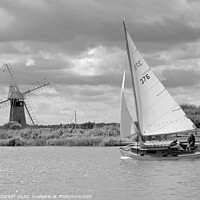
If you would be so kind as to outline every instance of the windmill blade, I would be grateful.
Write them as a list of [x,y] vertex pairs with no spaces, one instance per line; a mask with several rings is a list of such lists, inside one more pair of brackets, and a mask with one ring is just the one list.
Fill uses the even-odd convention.
[[7,100],[0,101],[0,104],[7,103],[5,102],[9,101],[9,99],[5,99]]
[[19,91],[20,91],[18,86],[14,78],[13,73],[9,67],[8,64],[3,64],[5,65],[1,65],[3,66],[1,67],[3,72],[5,73],[8,80],[10,84],[11,87],[12,85],[12,90]]
[[10,106],[9,105],[9,99],[5,99],[7,100],[0,101],[0,109],[6,107]]
[[29,111],[27,105],[26,107],[26,103],[24,104],[25,106],[25,108],[28,114],[30,119],[31,119],[33,125],[35,125],[34,121]]
[[24,92],[23,91],[23,95],[25,95],[32,92],[40,89],[45,87],[49,85],[49,81],[48,83],[46,80],[45,78],[44,81],[41,85],[38,81],[37,84],[33,83],[32,88],[33,89],[29,89]]
[[33,113],[33,112],[27,100],[28,99],[24,100],[24,102],[25,108],[32,123],[34,125],[38,124],[37,120],[34,114]]

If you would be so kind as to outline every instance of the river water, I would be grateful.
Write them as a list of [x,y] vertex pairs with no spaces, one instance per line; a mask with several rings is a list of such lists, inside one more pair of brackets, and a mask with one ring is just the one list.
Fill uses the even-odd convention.
[[200,159],[193,160],[177,161],[139,161],[125,158],[120,156],[119,148],[113,147],[35,147],[0,147],[0,199],[69,199],[110,200],[166,200],[170,199],[177,200],[195,200],[200,199]]

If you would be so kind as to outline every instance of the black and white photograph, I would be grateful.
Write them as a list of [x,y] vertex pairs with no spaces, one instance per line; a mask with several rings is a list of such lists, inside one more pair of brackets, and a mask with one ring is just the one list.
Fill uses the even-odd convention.
[[0,0],[0,200],[18,199],[31,200],[43,200],[47,199],[66,200],[147,200],[198,200],[200,196],[200,45],[200,1],[196,0],[39,0]]

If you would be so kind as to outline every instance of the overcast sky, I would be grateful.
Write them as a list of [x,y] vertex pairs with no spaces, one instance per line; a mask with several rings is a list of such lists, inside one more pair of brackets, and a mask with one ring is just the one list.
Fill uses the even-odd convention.
[[[189,103],[200,104],[200,1],[194,0],[117,0],[37,0],[33,1],[25,0],[0,0],[0,64],[9,63],[12,67],[16,81],[22,90],[37,81],[41,81],[45,78],[50,82],[50,86],[42,90],[26,96],[39,124],[63,124],[73,122],[74,110],[76,110],[78,123],[90,122],[119,122],[120,91],[122,76],[126,58],[125,42],[122,21],[125,17],[128,31],[144,58],[178,103]],[[8,95],[8,81],[1,69],[0,74],[0,99],[5,100]],[[9,115],[9,108],[2,108],[0,112],[0,124],[7,123]]]

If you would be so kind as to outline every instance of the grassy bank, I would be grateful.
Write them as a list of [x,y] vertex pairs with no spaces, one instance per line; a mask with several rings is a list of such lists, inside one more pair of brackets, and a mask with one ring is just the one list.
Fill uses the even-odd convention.
[[121,145],[127,141],[121,140],[119,134],[119,126],[107,125],[109,126],[104,126],[99,128],[85,129],[78,128],[78,129],[68,128],[28,128],[17,130],[4,129],[0,129],[0,146],[117,146]]
[[[94,123],[88,122],[86,123],[77,125],[73,124],[67,124],[40,126],[36,128],[31,127],[23,129],[15,130],[8,129],[6,125],[0,128],[0,146],[120,146],[128,143],[131,141],[135,141],[136,138],[120,140],[120,127],[118,123],[113,123],[109,124],[101,123],[96,124]],[[200,107],[198,106],[187,104],[183,104],[185,105],[180,105],[185,112],[188,118],[191,119],[197,128],[200,128]],[[181,135],[177,134],[171,135],[167,138],[164,136],[154,136],[145,138],[148,140],[172,140],[176,138],[186,141],[188,137],[188,133],[184,135],[182,133]],[[200,130],[196,134],[197,139],[200,143]]]

